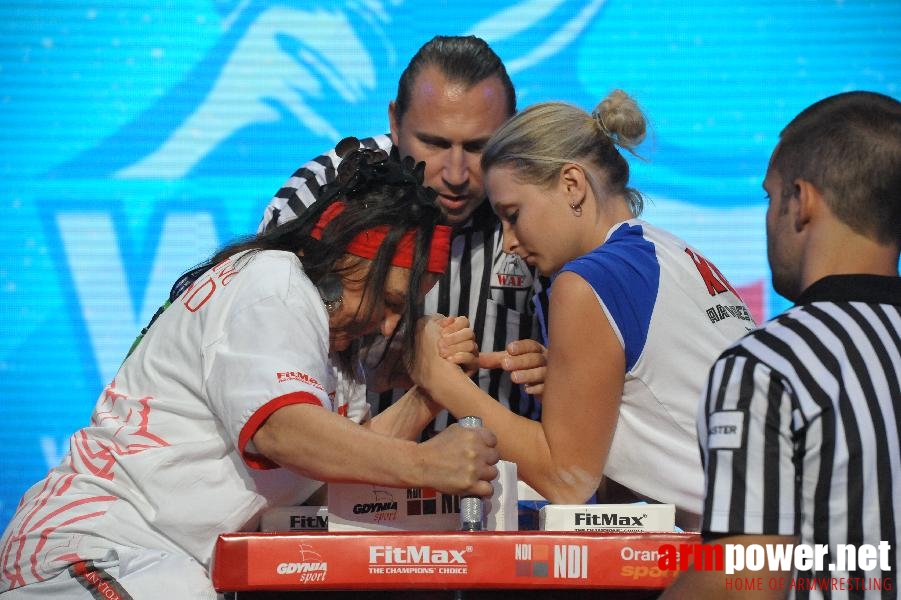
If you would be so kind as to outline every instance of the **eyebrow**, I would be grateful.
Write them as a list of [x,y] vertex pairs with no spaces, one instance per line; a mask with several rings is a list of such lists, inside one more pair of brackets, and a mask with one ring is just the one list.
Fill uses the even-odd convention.
[[[453,141],[445,137],[417,131],[416,136],[420,141],[427,143],[442,143],[453,144]],[[478,145],[484,146],[490,138],[490,135],[466,140],[464,140],[460,143],[465,146]]]

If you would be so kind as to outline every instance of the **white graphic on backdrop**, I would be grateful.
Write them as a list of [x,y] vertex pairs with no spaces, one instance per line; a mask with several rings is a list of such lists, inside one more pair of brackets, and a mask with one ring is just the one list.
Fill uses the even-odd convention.
[[[281,6],[263,10],[250,26],[224,64],[210,92],[156,149],[113,174],[118,178],[176,179],[185,176],[196,164],[237,131],[255,122],[277,121],[282,117],[273,105],[284,106],[312,133],[338,139],[342,133],[306,100],[337,91],[338,101],[351,105],[366,101],[367,91],[376,87],[374,61],[345,13],[317,10],[299,10]],[[102,383],[110,381],[136,333],[144,326],[168,293],[170,284],[181,272],[220,244],[209,214],[199,213],[192,216],[179,215],[167,218],[141,305],[134,307],[112,219],[107,213],[75,213],[58,215],[58,226]],[[525,32],[567,4],[567,0],[530,0],[514,4],[474,24],[467,33],[477,35],[492,44],[523,38],[523,44],[514,44],[519,54],[504,61],[511,75],[533,66],[561,51],[582,33],[604,4],[604,0],[594,0],[572,9],[574,13],[558,25],[552,35],[536,39]],[[381,2],[369,2],[365,19],[379,33],[390,20]],[[277,41],[280,35],[302,40],[300,53],[288,55]],[[226,30],[239,18],[247,3],[242,3],[222,22]],[[396,59],[387,39],[384,48],[390,62]],[[204,251],[197,252],[198,240]]]
[[[180,178],[218,145],[237,131],[253,123],[278,121],[283,117],[273,106],[283,106],[312,133],[335,139],[344,134],[309,104],[308,99],[335,92],[341,97],[334,101],[350,104],[362,103],[376,83],[374,61],[345,13],[320,10],[308,11],[276,6],[261,13],[226,62],[210,93],[161,145],[147,156],[115,173],[117,178]],[[480,36],[491,44],[521,37],[525,43],[516,46],[523,54],[508,58],[505,63],[511,76],[554,55],[577,38],[597,14],[605,0],[591,0],[569,19],[563,20],[551,36],[536,41],[524,33],[568,1],[530,0],[513,5],[475,24],[468,33]],[[379,1],[367,6],[368,21],[378,33],[389,19]],[[293,37],[303,42],[297,54],[286,54],[278,42],[279,35]],[[386,40],[389,63],[394,61],[393,50]],[[240,8],[228,16],[227,22],[235,21]]]
[[140,306],[134,307],[126,274],[129,270],[123,262],[119,239],[110,214],[101,213],[58,213],[57,222],[70,271],[102,382],[111,381],[134,338],[168,296],[170,287],[179,274],[198,261],[197,257],[208,256],[218,244],[218,237],[210,213],[201,212],[188,214],[178,213],[169,215],[163,224],[150,276]]
[[[322,115],[316,113],[305,100],[310,96],[322,96],[324,79],[340,96],[341,101],[355,103],[363,99],[366,91],[375,86],[375,73],[370,56],[344,14],[321,11],[304,11],[278,7],[264,11],[250,27],[224,66],[211,92],[195,110],[156,151],[116,173],[119,178],[180,178],[209,152],[235,132],[251,123],[265,121],[279,121],[282,117],[272,105],[273,100],[285,107],[312,132],[334,138],[340,134]],[[302,37],[306,49],[295,57],[284,53],[277,42],[280,35]]]
[[67,438],[62,438],[58,440],[52,436],[40,436],[40,446],[46,465],[48,469],[52,468],[59,464],[67,452],[69,439]]
[[[548,2],[544,0],[529,0],[515,5],[497,13],[491,17],[478,23],[470,32],[484,39],[490,44],[521,35],[531,27],[552,14],[565,1]],[[579,12],[570,19],[565,21],[552,35],[540,41],[536,46],[524,46],[525,53],[521,56],[505,58],[505,67],[511,76],[527,68],[532,67],[557,53],[578,37],[591,22],[606,0],[593,0],[586,3]]]

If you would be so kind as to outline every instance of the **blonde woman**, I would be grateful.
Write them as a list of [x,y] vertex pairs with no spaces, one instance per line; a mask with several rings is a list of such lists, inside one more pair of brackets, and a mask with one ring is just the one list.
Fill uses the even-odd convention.
[[640,219],[642,194],[629,187],[629,167],[619,148],[631,151],[644,139],[647,121],[635,102],[624,92],[614,91],[591,114],[566,103],[539,103],[510,118],[490,139],[481,158],[491,205],[503,224],[504,251],[516,254],[544,275],[553,277],[548,318],[547,374],[543,387],[541,422],[527,420],[504,409],[433,354],[420,355],[415,380],[455,415],[476,414],[497,436],[502,458],[518,463],[519,475],[553,503],[584,503],[592,497],[604,478],[628,489],[632,496],[677,505],[679,523],[693,528],[702,509],[703,479],[696,430],[696,416],[708,369],[722,350],[755,325],[745,305],[721,272],[698,251],[675,236]]

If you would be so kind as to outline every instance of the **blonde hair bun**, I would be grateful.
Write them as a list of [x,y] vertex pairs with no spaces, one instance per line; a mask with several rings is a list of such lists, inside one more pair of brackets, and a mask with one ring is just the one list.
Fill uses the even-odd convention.
[[646,120],[635,100],[624,91],[618,89],[612,91],[607,97],[600,102],[591,114],[598,128],[609,137],[616,145],[631,151],[645,139],[647,127]]

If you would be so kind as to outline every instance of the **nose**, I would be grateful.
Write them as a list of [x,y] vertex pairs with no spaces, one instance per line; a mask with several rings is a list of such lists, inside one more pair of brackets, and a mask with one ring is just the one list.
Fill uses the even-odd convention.
[[515,253],[515,251],[518,246],[518,241],[510,225],[506,222],[502,222],[502,240],[503,252],[510,254]]
[[443,171],[442,175],[447,186],[451,188],[463,188],[467,183],[469,178],[470,168],[467,159],[467,154],[462,147],[452,146],[445,153]]
[[401,317],[400,313],[392,311],[387,311],[380,324],[379,328],[381,335],[387,338],[393,334],[399,322]]

